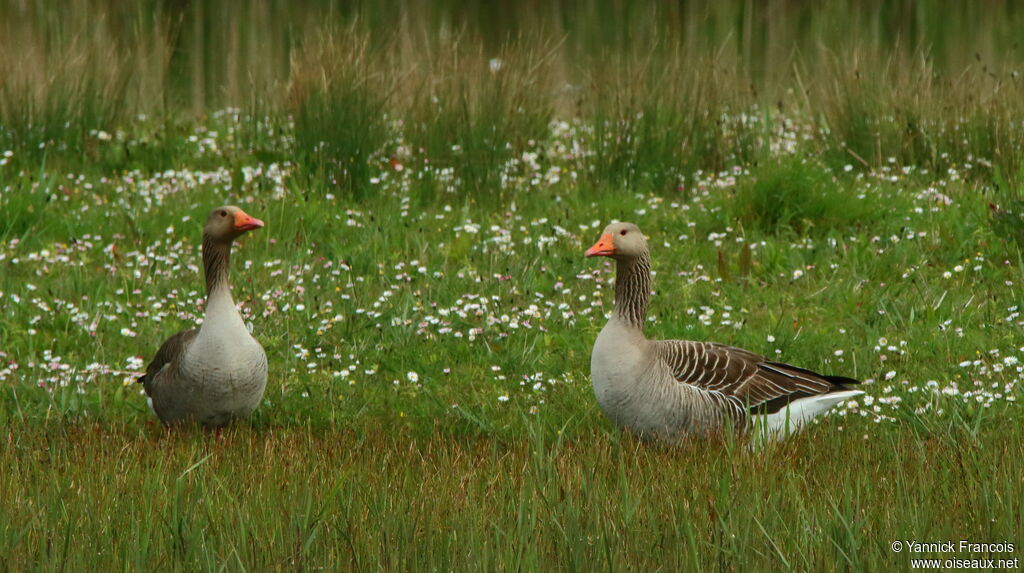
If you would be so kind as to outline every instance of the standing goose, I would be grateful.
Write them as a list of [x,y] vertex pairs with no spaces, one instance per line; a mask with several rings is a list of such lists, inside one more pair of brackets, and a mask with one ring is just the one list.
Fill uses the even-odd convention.
[[650,295],[650,261],[645,237],[635,224],[615,223],[606,227],[597,243],[584,252],[587,257],[606,256],[616,260],[615,305],[614,314],[600,333],[593,348],[591,362],[592,383],[598,403],[613,423],[647,437],[657,437],[670,440],[717,431],[731,425],[742,432],[756,427],[778,438],[835,405],[863,393],[845,386],[860,381],[838,376],[826,376],[786,364],[770,361],[752,352],[716,343],[673,340],[664,341],[648,340],[643,332]]
[[159,349],[143,376],[137,380],[143,384],[153,410],[165,425],[194,422],[210,427],[221,427],[234,419],[247,416],[257,407],[263,395],[267,378],[267,361],[263,348],[250,334],[232,299],[229,281],[229,260],[233,241],[247,231],[265,226],[263,222],[248,215],[238,207],[222,206],[210,212],[203,230],[202,253],[207,292],[205,317],[200,328],[183,331],[172,336]]

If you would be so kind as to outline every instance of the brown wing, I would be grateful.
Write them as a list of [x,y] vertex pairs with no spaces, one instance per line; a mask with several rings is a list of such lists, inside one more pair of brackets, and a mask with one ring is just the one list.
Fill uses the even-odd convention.
[[163,343],[146,369],[146,374],[138,378],[137,382],[143,384],[147,395],[152,395],[152,386],[155,381],[157,373],[166,367],[171,365],[180,358],[198,333],[199,329],[192,329],[176,333]]
[[745,350],[716,343],[684,341],[656,341],[659,357],[669,366],[675,379],[680,382],[690,384],[699,388],[737,398],[752,411],[771,413],[781,409],[794,400],[840,390],[847,390],[846,384],[856,384],[860,381],[844,377],[821,375],[814,372],[782,363],[768,361],[763,357]]

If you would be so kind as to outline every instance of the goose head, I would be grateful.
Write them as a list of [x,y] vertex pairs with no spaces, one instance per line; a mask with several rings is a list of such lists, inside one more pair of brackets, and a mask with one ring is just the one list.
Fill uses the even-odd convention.
[[620,260],[637,259],[647,252],[647,245],[645,237],[636,224],[624,222],[609,224],[604,230],[599,240],[584,253],[586,257],[605,256]]
[[237,206],[221,206],[211,211],[204,227],[204,235],[216,241],[229,243],[249,230],[264,227],[264,222],[249,215]]

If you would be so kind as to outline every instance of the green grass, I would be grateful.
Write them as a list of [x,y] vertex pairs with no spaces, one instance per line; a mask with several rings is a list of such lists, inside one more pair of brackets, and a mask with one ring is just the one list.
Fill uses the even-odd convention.
[[894,192],[891,199],[902,203],[885,210],[877,208],[877,196],[869,197],[856,188],[852,181],[838,181],[836,176],[812,159],[796,156],[770,160],[754,171],[754,176],[738,184],[735,193],[721,195],[722,227],[734,222],[748,232],[765,234],[792,233],[796,235],[822,234],[831,231],[843,231],[859,226],[877,228],[883,226],[883,220],[912,207],[910,198]]
[[[1022,16],[1010,3],[942,9],[918,3],[830,2],[819,9],[745,2],[649,7],[593,1],[536,10],[514,4],[348,5],[256,2],[239,11],[217,2],[189,7],[93,2],[66,11],[48,2],[0,12],[0,274],[0,487],[0,569],[307,570],[901,570],[919,555],[891,552],[892,540],[1022,542],[1022,430],[1022,113],[1015,71],[1024,59],[1010,42]],[[612,219],[636,221],[649,237],[655,274],[648,336],[725,342],[816,370],[864,379],[869,398],[847,407],[776,448],[754,452],[730,436],[669,446],[640,443],[612,428],[595,404],[589,382],[590,348],[611,307],[613,266],[581,255]],[[198,229],[210,207],[236,203],[268,224],[245,237],[232,260],[233,288],[269,358],[271,379],[256,415],[220,434],[159,428],[132,378],[164,339],[203,316]]]
[[524,425],[527,435],[515,440],[459,436],[440,428],[425,437],[355,421],[348,429],[319,430],[302,426],[236,427],[219,436],[181,432],[167,436],[153,425],[97,424],[10,427],[3,441],[4,487],[3,566],[17,571],[42,564],[71,569],[155,568],[168,570],[341,568],[346,569],[639,569],[876,570],[908,563],[888,548],[892,539],[1019,539],[1020,472],[998,461],[1018,450],[1020,425],[1005,431],[981,430],[957,420],[935,438],[904,428],[863,439],[836,440],[830,427],[817,427],[767,455],[748,453],[726,442],[690,443],[675,448],[653,447],[605,431],[588,431],[570,439],[545,435],[545,426],[561,422],[540,417]]

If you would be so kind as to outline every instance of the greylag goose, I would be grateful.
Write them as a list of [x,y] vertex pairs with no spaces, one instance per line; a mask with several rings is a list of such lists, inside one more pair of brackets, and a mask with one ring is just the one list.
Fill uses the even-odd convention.
[[592,384],[598,403],[613,423],[647,438],[655,437],[670,440],[722,430],[730,425],[742,432],[758,428],[778,439],[834,405],[864,393],[846,386],[860,382],[846,377],[822,375],[783,363],[770,361],[752,352],[716,343],[674,340],[647,340],[643,331],[650,295],[650,261],[646,239],[637,226],[630,223],[615,223],[606,227],[598,241],[584,253],[587,257],[606,256],[616,260],[615,305],[613,315],[597,337],[591,356]]
[[250,334],[232,299],[229,281],[229,260],[233,241],[247,231],[261,227],[265,224],[233,206],[222,206],[210,212],[203,230],[202,254],[207,292],[205,316],[200,328],[183,331],[172,336],[160,347],[145,373],[138,381],[143,384],[151,407],[163,423],[169,426],[181,423],[197,422],[209,427],[219,427],[237,418],[249,415],[258,405],[264,392],[267,378],[267,361],[263,348]]

